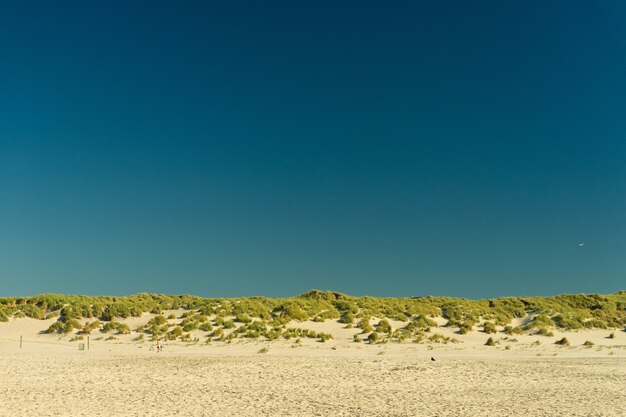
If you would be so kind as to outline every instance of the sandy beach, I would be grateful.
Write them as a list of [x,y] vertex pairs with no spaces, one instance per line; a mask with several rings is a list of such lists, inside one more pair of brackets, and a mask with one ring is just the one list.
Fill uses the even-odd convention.
[[[558,346],[553,343],[561,334],[552,337],[495,335],[498,346],[483,346],[487,335],[478,331],[456,336],[460,343],[415,343],[359,344],[351,342],[354,329],[346,329],[334,321],[299,323],[301,327],[323,328],[334,334],[335,338],[323,344],[312,340],[271,342],[236,340],[231,343],[214,342],[210,344],[169,342],[162,353],[157,353],[150,341],[133,342],[134,334],[107,341],[97,332],[91,335],[89,350],[79,350],[78,345],[87,341],[71,341],[68,336],[38,334],[36,329],[43,329],[53,321],[19,318],[0,324],[0,374],[4,376],[0,389],[1,415],[12,416],[418,416],[626,416],[626,332],[615,331],[615,338],[609,339],[607,329],[566,333],[571,346]],[[586,340],[593,341],[594,347],[582,346]],[[147,314],[135,321],[147,321],[151,316]],[[444,333],[450,329],[438,328],[432,331]],[[25,335],[20,349],[19,335]]]

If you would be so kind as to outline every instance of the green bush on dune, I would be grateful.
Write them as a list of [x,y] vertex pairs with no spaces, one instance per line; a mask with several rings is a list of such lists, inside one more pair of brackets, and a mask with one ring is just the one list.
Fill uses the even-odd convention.
[[563,337],[563,338],[555,342],[555,344],[563,346],[569,346],[570,344],[570,343],[566,337]]
[[369,317],[364,317],[359,321],[357,326],[362,330],[362,333],[367,333],[372,332],[373,328],[370,323]]
[[495,324],[491,322],[485,322],[483,325],[483,332],[489,334],[495,334],[497,331],[497,329]]
[[376,332],[379,333],[384,333],[389,334],[392,332],[392,328],[388,320],[386,319],[381,319],[376,326]]
[[370,344],[374,344],[375,343],[379,340],[379,334],[376,332],[372,332],[368,337],[367,339]]
[[354,313],[351,311],[345,311],[341,316],[339,320],[340,323],[349,324],[350,324],[354,323],[355,319]]

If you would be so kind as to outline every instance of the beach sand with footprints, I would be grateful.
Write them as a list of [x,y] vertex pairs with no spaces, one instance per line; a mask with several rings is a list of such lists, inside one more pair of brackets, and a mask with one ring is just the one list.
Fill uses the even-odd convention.
[[[89,335],[89,350],[86,338],[71,341],[73,337],[39,333],[55,321],[12,317],[7,323],[0,323],[0,393],[1,415],[14,416],[424,416],[626,416],[626,333],[620,330],[588,330],[576,332],[555,332],[554,336],[486,334],[476,329],[462,336],[445,327],[434,328],[430,332],[457,339],[457,343],[354,343],[354,336],[360,329],[348,329],[336,321],[296,323],[298,327],[332,334],[333,338],[323,343],[313,339],[265,341],[245,339],[205,344],[203,339],[189,342],[166,341],[163,353],[157,353],[152,340],[137,340],[135,332],[113,338],[96,331]],[[140,317],[120,321],[134,328],[150,320],[155,315],[145,313]],[[568,338],[569,346],[554,344],[563,337]],[[484,346],[489,336],[496,346]],[[81,342],[86,350],[78,350]]]

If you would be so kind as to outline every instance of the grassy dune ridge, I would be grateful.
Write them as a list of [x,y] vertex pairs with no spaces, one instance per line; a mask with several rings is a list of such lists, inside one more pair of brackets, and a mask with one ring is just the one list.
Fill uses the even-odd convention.
[[[508,297],[480,300],[442,297],[380,298],[366,296],[356,297],[330,291],[312,290],[295,297],[283,298],[250,297],[244,298],[204,298],[188,295],[164,295],[143,293],[129,296],[92,296],[45,294],[30,297],[0,298],[0,321],[7,321],[11,317],[28,317],[39,320],[58,318],[45,332],[64,334],[88,334],[94,330],[123,334],[131,333],[130,327],[116,320],[140,316],[144,313],[156,314],[147,324],[134,330],[142,335],[185,340],[191,337],[190,332],[194,330],[209,332],[211,338],[238,337],[274,339],[307,337],[328,340],[333,335],[286,327],[287,323],[293,322],[334,320],[362,330],[363,340],[375,341],[382,337],[395,341],[420,340],[437,324],[433,319],[440,317],[446,319],[444,326],[455,328],[460,335],[475,329],[494,334],[498,326],[508,334],[535,332],[548,335],[551,329],[569,330],[603,328],[623,328],[626,324],[626,290],[609,295],[589,294],[564,295],[545,297]],[[174,317],[165,317],[164,311],[185,310],[175,323],[170,322]],[[388,320],[406,322],[403,327],[392,330]]]

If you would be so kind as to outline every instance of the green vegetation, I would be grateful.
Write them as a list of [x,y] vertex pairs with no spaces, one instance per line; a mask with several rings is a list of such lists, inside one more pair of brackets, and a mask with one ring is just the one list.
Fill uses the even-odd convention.
[[483,332],[489,334],[495,334],[497,331],[497,329],[495,324],[491,322],[485,322],[483,325]]
[[79,332],[79,334],[87,335],[91,333],[92,331],[97,329],[101,327],[101,323],[97,320],[94,321],[85,323],[82,328]]
[[[322,340],[328,338],[312,331],[288,329],[287,324],[294,322],[336,320],[347,325],[358,327],[371,343],[373,338],[397,341],[423,341],[431,330],[438,327],[432,317],[444,317],[447,321],[446,326],[456,327],[461,334],[471,331],[477,323],[485,322],[481,330],[492,335],[500,325],[508,335],[524,332],[550,335],[554,329],[570,330],[592,328],[626,328],[626,290],[607,295],[585,294],[548,297],[509,297],[485,300],[475,300],[441,297],[381,298],[364,296],[354,297],[336,292],[313,290],[295,297],[274,299],[261,297],[231,299],[219,298],[203,298],[187,295],[170,296],[145,293],[122,297],[108,296],[97,297],[73,295],[44,294],[31,297],[0,298],[0,323],[15,317],[29,317],[35,319],[58,318],[45,332],[64,334],[76,332],[87,334],[99,328],[103,332],[129,333],[130,329],[119,320],[126,318],[138,317],[145,313],[157,314],[145,325],[136,330],[141,333],[170,339],[185,337],[194,331],[213,332],[213,337],[231,340],[240,337],[274,340],[281,338],[308,338]],[[526,318],[526,323],[521,328],[511,325],[514,318]],[[407,323],[394,330],[390,325],[391,319]],[[180,309],[185,311],[180,318],[164,312]],[[369,323],[373,317],[382,319],[374,327]]]
[[504,332],[508,335],[521,334],[523,333],[523,329],[520,327],[514,327],[510,325],[506,325],[504,328]]
[[563,346],[569,346],[570,344],[570,343],[566,337],[563,337],[563,338],[555,342],[555,344]]
[[379,333],[384,333],[389,334],[392,332],[392,328],[388,320],[387,319],[383,319],[379,321],[379,322],[376,326],[376,331]]
[[359,321],[358,326],[361,330],[362,328],[362,333],[368,333],[373,331],[373,329],[369,321],[369,319],[368,317],[364,317]]
[[496,343],[492,337],[489,337],[486,342],[485,345],[488,346],[496,346]]
[[450,342],[454,343],[458,343],[460,341],[456,339],[444,336],[444,335],[437,333],[436,333],[428,337],[428,341],[436,343],[442,343],[446,344]]
[[588,347],[593,347],[594,345],[594,343],[592,341],[588,340],[583,343],[583,346]]
[[551,331],[545,328],[541,327],[542,328],[539,328],[536,334],[545,336],[549,337],[553,337],[554,335],[555,334]]

